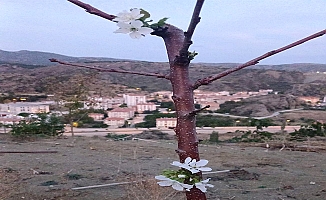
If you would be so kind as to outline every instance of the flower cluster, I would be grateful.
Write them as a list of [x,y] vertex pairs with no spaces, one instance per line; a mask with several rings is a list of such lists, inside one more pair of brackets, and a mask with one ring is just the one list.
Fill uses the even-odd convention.
[[[207,179],[200,181],[200,177],[196,174],[199,172],[206,171],[211,171],[212,169],[208,167],[203,167],[209,162],[206,160],[202,160],[196,161],[196,160],[189,157],[187,157],[184,163],[181,163],[177,161],[174,161],[174,162],[170,164],[181,168],[180,170],[176,171],[171,170],[167,170],[163,171],[163,175],[155,176],[155,178],[161,182],[157,182],[161,186],[172,186],[173,189],[180,191],[186,190],[187,191],[195,187],[199,189],[203,192],[204,192],[208,191],[206,187],[215,187],[211,184],[207,184],[210,179]],[[187,183],[183,183],[186,181],[187,179]]]
[[146,27],[144,25],[143,18],[145,14],[142,14],[140,9],[131,9],[130,12],[124,11],[120,13],[118,13],[116,18],[113,20],[116,21],[119,28],[119,29],[114,32],[117,33],[121,33],[128,34],[129,32],[130,37],[134,39],[138,39],[147,34],[150,34],[153,30],[152,28]]
[[189,157],[187,157],[184,163],[181,163],[177,161],[175,161],[170,165],[173,165],[182,168],[186,169],[193,173],[197,173],[201,171],[211,171],[212,169],[208,167],[203,167],[208,164],[208,160],[199,160],[197,163],[196,159],[193,159]]

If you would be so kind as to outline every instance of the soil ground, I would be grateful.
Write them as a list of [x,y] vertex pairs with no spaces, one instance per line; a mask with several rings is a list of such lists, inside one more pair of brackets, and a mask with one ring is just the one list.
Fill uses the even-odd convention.
[[[174,190],[157,186],[153,177],[159,174],[164,169],[177,169],[169,163],[178,159],[176,152],[176,142],[172,140],[162,140],[140,141],[135,140],[121,141],[113,141],[103,137],[69,137],[50,139],[44,139],[26,142],[13,141],[7,136],[0,134],[0,181],[0,200],[19,200],[23,199],[32,200],[102,200],[107,199],[111,200],[142,199],[184,199],[184,194],[174,192]],[[326,152],[321,150],[313,152],[305,151],[292,151],[288,148],[280,149],[264,148],[265,144],[258,145],[238,144],[221,144],[214,145],[200,144],[201,158],[209,160],[208,166],[212,168],[214,172],[222,170],[232,170],[229,172],[205,174],[204,178],[210,178],[214,188],[209,188],[207,194],[208,199],[217,200],[295,200],[326,200]],[[127,184],[119,184],[103,187],[77,190],[73,189],[79,187],[115,183],[132,182]],[[41,153],[26,153],[26,151],[48,151]],[[318,142],[318,146],[325,147],[325,142]],[[12,153],[18,151],[25,151],[25,153]],[[296,145],[305,146],[304,142]]]

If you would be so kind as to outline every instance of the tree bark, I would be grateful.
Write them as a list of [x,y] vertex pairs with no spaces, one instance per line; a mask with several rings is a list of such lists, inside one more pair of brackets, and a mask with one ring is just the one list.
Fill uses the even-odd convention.
[[[177,124],[175,131],[177,136],[178,144],[178,148],[176,151],[179,156],[180,162],[184,162],[187,157],[191,157],[193,159],[199,160],[198,141],[196,130],[196,120],[194,112],[195,111],[193,89],[191,81],[189,77],[189,61],[187,64],[175,62],[177,57],[178,57],[184,41],[184,34],[182,30],[175,27],[171,25],[166,25],[168,28],[166,32],[161,36],[164,40],[168,55],[170,66],[170,80],[172,85],[173,93],[172,97],[175,105],[176,110]],[[196,199],[201,200],[206,200],[205,194],[200,189],[194,188],[186,192],[187,199],[190,200]]]

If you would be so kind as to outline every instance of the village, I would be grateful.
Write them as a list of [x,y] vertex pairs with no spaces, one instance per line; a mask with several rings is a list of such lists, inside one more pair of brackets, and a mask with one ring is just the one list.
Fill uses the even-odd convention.
[[[143,122],[144,116],[153,112],[166,113],[173,113],[175,112],[172,107],[161,106],[162,102],[172,103],[172,92],[168,91],[161,91],[150,93],[143,92],[136,88],[132,93],[120,94],[114,97],[107,97],[96,95],[91,95],[87,97],[87,99],[81,102],[84,106],[79,109],[88,110],[101,110],[105,112],[100,113],[88,112],[88,116],[92,118],[96,121],[102,122],[110,128],[126,128],[135,127],[135,124]],[[67,111],[61,112],[57,110],[51,109],[51,105],[68,103],[63,101],[58,102],[54,101],[26,102],[26,98],[21,98],[17,100],[14,98],[13,102],[2,104],[0,104],[0,124],[7,125],[12,125],[26,119],[19,113],[29,113],[27,117],[31,117],[35,114],[40,113],[55,113],[59,115],[68,114]],[[215,111],[219,109],[220,105],[228,101],[232,101],[237,102],[250,97],[267,95],[270,94],[278,94],[270,89],[265,90],[253,91],[245,91],[232,93],[228,91],[214,92],[198,90],[194,90],[194,101],[197,110],[209,105],[209,108],[204,109],[210,111]],[[165,117],[156,119],[156,128],[162,129],[175,127],[177,120],[173,117],[169,118]],[[326,96],[322,99],[315,97],[297,97],[301,100],[313,106],[322,106],[326,105]],[[78,127],[78,122],[75,122],[71,125]]]

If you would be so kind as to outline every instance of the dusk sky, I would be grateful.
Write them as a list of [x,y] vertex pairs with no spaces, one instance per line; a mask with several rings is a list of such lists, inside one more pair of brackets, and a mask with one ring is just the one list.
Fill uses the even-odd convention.
[[[112,33],[118,28],[115,23],[87,13],[82,9],[65,0],[0,0],[0,50],[15,51],[23,50],[42,51],[72,56],[84,57],[88,56],[133,59],[138,60],[167,62],[167,57],[162,39],[158,37],[148,35],[140,39],[131,39],[128,35]],[[200,53],[193,62],[228,63],[243,63],[269,51],[283,46],[322,30],[326,28],[326,0],[248,0],[244,1],[236,0],[206,0],[201,13],[202,20],[197,27],[193,39],[194,43],[189,50]],[[169,17],[167,22],[185,30],[187,29],[196,0],[84,0],[83,2],[90,4],[110,14],[115,14],[131,8],[143,8],[151,13],[151,19],[156,21],[164,17]],[[276,55],[261,62],[261,64],[311,63],[326,63],[326,36],[323,36],[283,53]]]

